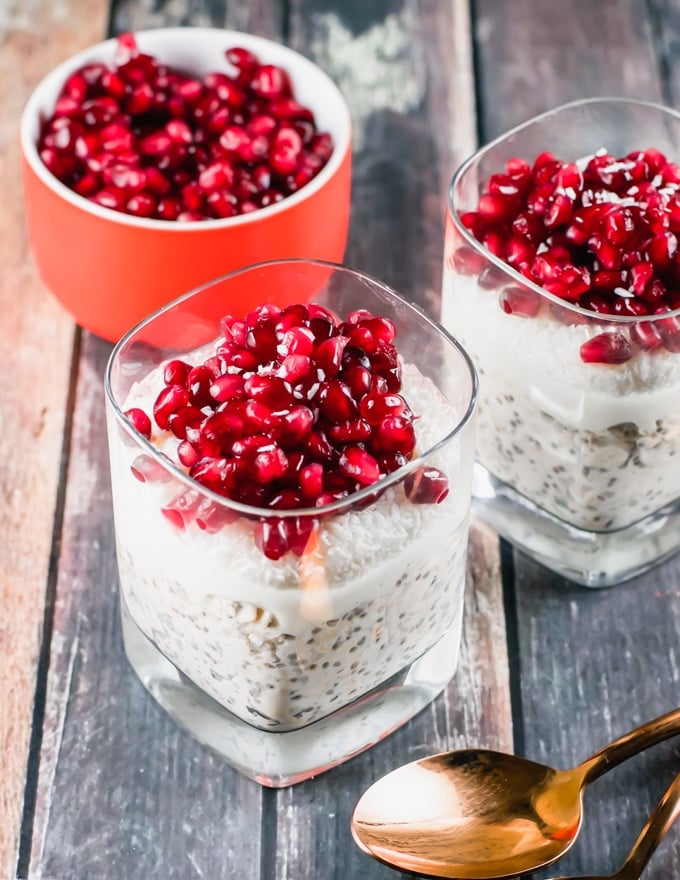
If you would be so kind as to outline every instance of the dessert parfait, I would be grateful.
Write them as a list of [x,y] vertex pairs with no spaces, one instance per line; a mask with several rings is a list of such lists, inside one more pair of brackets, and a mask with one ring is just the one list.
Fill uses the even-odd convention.
[[[412,716],[441,690],[455,671],[462,611],[472,458],[471,422],[475,401],[475,373],[461,348],[435,324],[373,280],[327,264],[287,261],[244,270],[197,291],[144,322],[119,344],[112,357],[108,381],[112,482],[126,649],[132,665],[155,696],[181,722],[245,773],[267,785],[286,785],[317,773],[364,749]],[[260,303],[244,313],[233,307],[245,291]]]
[[516,544],[573,579],[592,586],[610,585],[640,572],[680,547],[680,472],[675,463],[680,454],[680,286],[680,165],[680,118],[675,112],[639,102],[596,100],[571,104],[535,119],[483,149],[460,169],[452,185],[447,232],[442,321],[463,341],[480,373],[480,414],[474,495],[481,515]]

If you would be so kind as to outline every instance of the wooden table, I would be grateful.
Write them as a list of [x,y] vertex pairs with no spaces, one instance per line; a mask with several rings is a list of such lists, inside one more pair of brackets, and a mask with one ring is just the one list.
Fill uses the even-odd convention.
[[[105,0],[0,0],[0,770],[0,877],[51,880],[188,880],[192,878],[260,880],[391,878],[397,874],[363,857],[350,840],[348,821],[354,801],[369,782],[393,766],[437,750],[475,744],[511,750],[569,767],[621,732],[680,703],[680,557],[632,583],[602,593],[575,587],[514,552],[478,523],[472,530],[463,653],[458,674],[448,691],[411,723],[364,755],[302,786],[273,793],[243,779],[174,725],[144,691],[126,664],[121,644],[101,379],[111,346],[78,329],[43,290],[29,257],[21,207],[17,131],[20,108],[33,85],[59,60],[113,31],[188,24],[232,27],[283,40],[314,59],[334,77],[349,100],[355,127],[353,217],[346,263],[374,274],[438,314],[445,197],[452,171],[478,140],[485,140],[543,109],[580,96],[618,94],[678,103],[680,3],[669,0],[473,0],[232,0],[118,0],[110,10]],[[679,747],[668,744],[619,768],[588,790],[583,834],[558,873],[609,872],[619,864],[657,798],[680,766]],[[645,877],[668,879],[680,875],[680,835],[676,831],[657,855]]]

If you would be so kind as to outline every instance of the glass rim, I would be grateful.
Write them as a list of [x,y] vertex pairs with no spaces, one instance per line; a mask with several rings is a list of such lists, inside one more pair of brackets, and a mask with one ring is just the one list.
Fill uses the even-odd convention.
[[454,173],[448,192],[447,203],[447,210],[457,230],[466,242],[479,254],[514,281],[559,307],[591,319],[592,323],[605,324],[619,324],[648,323],[657,322],[670,317],[680,317],[680,308],[653,315],[610,315],[587,309],[556,296],[523,275],[507,263],[496,256],[474,237],[462,223],[456,202],[456,188],[465,175],[482,156],[505,141],[510,137],[534,124],[564,111],[587,105],[615,104],[636,106],[660,112],[665,115],[673,117],[680,123],[680,111],[655,102],[631,98],[605,96],[579,99],[565,103],[536,115],[513,127],[477,149],[461,163]]
[[[445,328],[415,303],[408,301],[385,283],[362,271],[328,261],[304,258],[288,258],[277,260],[271,260],[245,266],[200,285],[163,306],[144,318],[127,331],[115,345],[107,362],[104,383],[106,398],[117,423],[141,449],[188,488],[198,492],[215,503],[254,519],[285,519],[322,517],[347,511],[363,500],[400,482],[410,473],[427,462],[430,457],[451,442],[471,421],[477,406],[479,394],[479,379],[473,361],[461,343]],[[111,374],[125,346],[145,327],[167,312],[209,288],[241,275],[269,267],[283,265],[314,265],[351,275],[377,286],[419,317],[457,352],[466,368],[470,379],[470,396],[465,412],[457,420],[454,428],[416,457],[403,466],[362,489],[332,503],[320,506],[281,510],[247,505],[217,493],[193,479],[176,463],[163,454],[146,438],[137,432],[126,417],[113,392],[111,385]]]

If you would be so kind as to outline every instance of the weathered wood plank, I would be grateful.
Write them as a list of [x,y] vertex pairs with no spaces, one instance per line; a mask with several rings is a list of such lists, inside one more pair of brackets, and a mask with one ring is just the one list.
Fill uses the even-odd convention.
[[176,880],[194,877],[229,878],[238,859],[244,880],[259,876],[260,839],[251,832],[260,824],[260,791],[256,785],[248,783],[181,730],[153,702],[127,666],[122,647],[118,611],[117,579],[105,434],[102,378],[111,346],[85,334],[81,356],[58,582],[30,878],[128,878],[134,880],[156,876]]
[[[110,346],[84,333],[80,359],[54,615],[54,625],[37,798],[28,876],[47,880],[103,880],[124,877],[134,880],[157,876],[169,880],[200,878],[259,878],[262,857],[260,835],[262,793],[260,787],[243,779],[181,730],[158,708],[127,667],[121,640],[104,412],[103,377]],[[233,16],[220,4],[170,3],[160,8],[131,2],[118,5],[114,18],[115,30],[174,24],[231,25],[271,35],[277,21],[276,4],[254,3],[247,14],[240,3]]]
[[104,0],[68,0],[56,5],[46,0],[37,0],[28,7],[17,0],[6,0],[0,4],[0,264],[0,358],[5,376],[0,393],[0,728],[1,773],[0,778],[0,877],[14,875],[44,609],[53,537],[53,523],[57,498],[73,342],[73,323],[45,291],[31,264],[23,215],[17,128],[22,108],[33,86],[60,60],[97,38],[104,26],[106,7]]
[[[526,755],[559,766],[572,766],[625,730],[678,704],[678,653],[680,618],[678,601],[679,559],[634,582],[603,592],[591,592],[567,583],[519,554],[514,554],[519,651],[517,674],[521,682],[521,737]],[[643,0],[589,2],[578,0],[566,6],[542,4],[539,15],[533,0],[477,0],[476,29],[483,137],[487,139],[542,110],[581,96],[614,94],[660,100],[664,93],[647,5]],[[554,870],[539,875],[610,873],[622,861],[652,805],[679,766],[677,745],[669,744],[631,762],[597,783],[586,797],[586,823],[574,851]],[[676,835],[661,849],[645,876],[658,879],[676,875],[680,850]],[[663,19],[664,41],[674,46],[678,39],[677,20]]]
[[[337,4],[315,0],[295,0],[291,5],[290,39],[292,46],[310,56],[334,77],[348,100],[353,118],[355,145],[352,224],[346,262],[384,280],[409,297],[438,315],[446,192],[455,165],[474,148],[475,128],[467,3],[387,2]],[[369,782],[397,765],[435,751],[480,742],[494,748],[513,749],[503,607],[496,536],[478,526],[472,531],[463,647],[458,673],[447,693],[399,731],[368,752],[307,785],[277,793],[276,877],[389,878],[395,873],[365,858],[351,842],[348,821],[355,802]]]

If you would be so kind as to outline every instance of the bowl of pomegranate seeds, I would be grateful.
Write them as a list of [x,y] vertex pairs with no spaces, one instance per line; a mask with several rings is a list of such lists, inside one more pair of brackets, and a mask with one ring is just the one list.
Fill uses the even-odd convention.
[[442,321],[468,348],[480,372],[481,398],[475,489],[478,511],[503,535],[560,573],[587,586],[608,586],[637,574],[680,548],[680,471],[674,463],[680,455],[680,256],[680,116],[676,111],[648,103],[618,99],[594,99],[569,104],[527,122],[480,150],[459,169],[452,183],[447,227]]
[[25,202],[29,238],[36,263],[45,284],[82,326],[113,342],[145,316],[201,283],[243,266],[272,259],[302,257],[339,261],[343,258],[349,219],[351,157],[349,109],[331,78],[309,60],[282,45],[247,34],[216,29],[176,28],[125,34],[94,46],[66,60],[40,83],[26,105],[21,125]]
[[[213,282],[153,315],[125,336],[113,350],[106,381],[112,481],[125,646],[130,663],[153,695],[179,722],[251,778],[274,788],[300,781],[342,762],[383,738],[431,701],[455,673],[461,628],[477,390],[474,366],[456,341],[436,323],[380,283],[353,270],[320,262],[293,260],[253,266]],[[261,289],[260,303],[248,312],[234,311],[242,284]],[[313,299],[296,294],[314,289]]]

